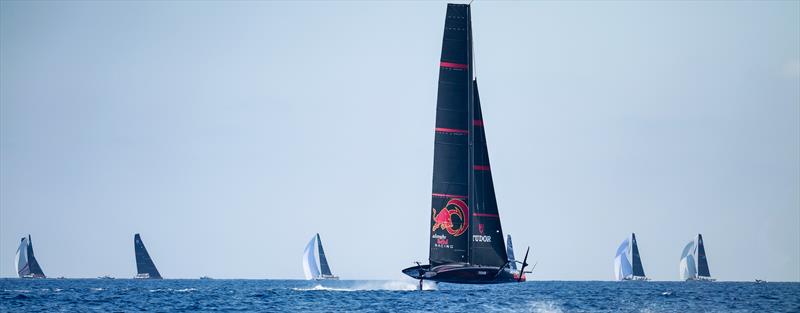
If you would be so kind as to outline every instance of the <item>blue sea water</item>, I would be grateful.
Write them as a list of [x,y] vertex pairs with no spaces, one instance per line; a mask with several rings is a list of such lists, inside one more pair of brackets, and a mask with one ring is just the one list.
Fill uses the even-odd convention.
[[288,311],[329,312],[333,311],[396,312],[664,312],[800,312],[800,283],[770,283],[760,284],[741,282],[608,282],[538,281],[516,284],[488,285],[460,285],[444,284],[426,286],[427,291],[416,291],[414,281],[334,281],[321,283],[296,280],[144,280],[121,279],[106,280],[94,279],[0,279],[0,312],[113,312],[148,311],[157,312],[250,311],[273,312]]

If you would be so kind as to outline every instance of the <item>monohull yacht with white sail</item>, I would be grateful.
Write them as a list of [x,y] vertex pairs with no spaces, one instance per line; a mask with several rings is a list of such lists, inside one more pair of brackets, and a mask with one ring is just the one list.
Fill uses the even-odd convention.
[[20,278],[47,278],[34,255],[31,236],[29,235],[26,237],[22,237],[17,251],[15,257],[15,268],[17,273]]
[[448,4],[447,8],[440,62],[435,135],[432,197],[428,264],[422,264],[404,269],[403,273],[415,279],[439,282],[477,284],[520,282],[525,280],[527,253],[518,271],[511,266],[517,261],[509,261],[497,206],[477,85],[473,72],[474,66],[471,9],[470,4]]
[[717,279],[711,278],[702,235],[698,234],[696,238],[690,242],[684,247],[679,265],[680,279],[687,281],[714,281]]
[[616,254],[614,261],[614,266],[615,280],[620,281],[627,281],[631,280],[642,281],[650,280],[645,275],[635,235],[633,232],[630,237],[625,239],[618,248]]
[[303,267],[305,278],[308,280],[337,280],[340,278],[332,274],[331,270],[324,251],[319,234],[317,233],[309,242],[304,249],[303,260]]
[[141,239],[140,234],[136,233],[134,237],[135,256],[137,268],[137,273],[134,279],[163,279],[144,245],[143,241]]

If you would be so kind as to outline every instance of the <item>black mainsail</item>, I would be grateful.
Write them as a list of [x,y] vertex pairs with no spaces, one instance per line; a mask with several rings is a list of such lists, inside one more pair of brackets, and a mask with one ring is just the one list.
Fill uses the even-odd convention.
[[435,131],[432,194],[432,210],[429,264],[403,269],[404,273],[414,278],[456,283],[499,283],[520,281],[510,267],[495,195],[477,84],[473,76],[474,65],[470,6],[466,4],[448,4],[447,9],[440,62]]
[[471,88],[470,52],[471,47],[469,33],[470,23],[468,6],[448,4],[440,64],[435,130],[432,196],[432,213],[431,228],[433,234],[430,239],[430,265],[437,265],[457,262],[468,263],[469,235],[466,231],[470,225],[468,204],[470,164],[469,147],[469,99]]
[[145,246],[141,239],[140,234],[136,233],[134,237],[135,256],[137,268],[137,274],[134,278],[139,278],[160,279],[162,278],[156,267]]
[[697,252],[698,250],[697,257],[698,262],[697,269],[697,275],[701,277],[711,277],[710,273],[707,259],[703,241],[702,235],[698,233],[697,244]]
[[632,269],[634,277],[644,277],[646,276],[644,272],[638,247],[635,234],[632,232]]
[[319,234],[316,235],[317,241],[319,252],[320,267],[322,275],[325,276],[333,276],[326,257],[324,251]]

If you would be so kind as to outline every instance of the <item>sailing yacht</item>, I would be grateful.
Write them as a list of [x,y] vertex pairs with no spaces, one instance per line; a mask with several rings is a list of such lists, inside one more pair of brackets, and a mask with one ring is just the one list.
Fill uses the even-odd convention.
[[22,237],[17,251],[15,257],[15,266],[17,273],[20,278],[46,278],[46,277],[34,255],[30,233],[27,237]]
[[684,247],[679,265],[679,271],[681,280],[690,281],[715,281],[716,279],[710,277],[710,273],[702,235],[698,234],[696,238],[690,242]]
[[162,279],[162,277],[157,269],[144,244],[141,239],[140,234],[136,233],[134,237],[135,256],[137,268],[137,273],[134,279]]
[[303,266],[305,278],[308,280],[337,280],[340,278],[332,274],[330,267],[326,258],[319,234],[317,233],[309,242],[304,249],[303,260]]
[[440,62],[434,150],[431,225],[429,244],[429,264],[422,264],[404,269],[403,273],[415,279],[439,282],[477,284],[517,282],[525,280],[524,269],[527,265],[524,260],[519,271],[514,270],[508,257],[496,201],[476,80],[473,74],[474,66],[471,16],[470,4],[448,4],[447,8]]
[[643,281],[650,280],[645,275],[639,252],[635,234],[633,232],[630,238],[625,239],[618,248],[614,261],[614,266],[615,280],[619,281],[632,280]]

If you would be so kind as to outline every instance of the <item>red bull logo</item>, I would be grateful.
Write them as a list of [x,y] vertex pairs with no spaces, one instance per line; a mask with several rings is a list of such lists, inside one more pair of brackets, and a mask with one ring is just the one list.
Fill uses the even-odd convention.
[[[445,206],[437,213],[435,209],[432,209],[433,213],[432,217],[434,224],[431,231],[434,232],[438,229],[446,230],[451,235],[456,237],[461,235],[467,230],[469,225],[468,210],[467,204],[461,199],[450,199]],[[454,223],[454,216],[457,221],[461,221],[458,223]]]

